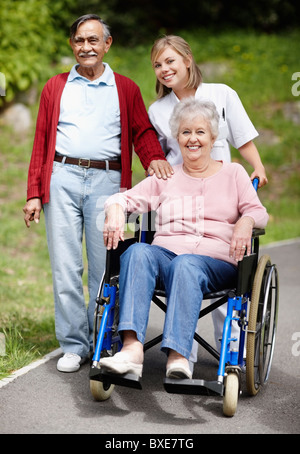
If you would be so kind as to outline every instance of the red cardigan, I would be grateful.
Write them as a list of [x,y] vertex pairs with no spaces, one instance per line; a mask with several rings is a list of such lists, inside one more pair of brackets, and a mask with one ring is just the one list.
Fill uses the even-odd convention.
[[[139,157],[144,168],[148,168],[151,161],[157,159],[165,159],[165,157],[149,119],[139,88],[132,80],[115,72],[115,78],[119,97],[121,126],[121,188],[131,188],[131,169],[133,144],[135,151]],[[62,73],[51,78],[46,84],[42,92],[37,121],[32,154],[28,173],[27,200],[34,198],[41,198],[43,204],[49,202],[50,190],[50,182],[55,152],[57,127],[60,113],[60,101],[69,73]]]

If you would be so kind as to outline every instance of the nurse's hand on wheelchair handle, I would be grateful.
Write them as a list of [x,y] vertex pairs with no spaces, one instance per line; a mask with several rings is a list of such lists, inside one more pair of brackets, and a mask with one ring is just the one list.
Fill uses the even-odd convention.
[[252,173],[250,177],[252,182],[256,179],[258,180],[257,183],[257,187],[255,187],[256,191],[257,189],[262,187],[267,184],[268,184],[268,179],[265,172],[263,165],[261,169],[255,169]]
[[242,261],[246,251],[249,256],[251,251],[251,244],[252,232],[254,225],[254,220],[249,216],[245,216],[240,218],[235,225],[231,241],[229,253],[229,257],[234,257],[236,261]]
[[104,244],[108,250],[112,249],[116,249],[118,246],[119,240],[124,241],[124,237],[125,217],[123,209],[121,205],[117,204],[113,204],[107,209],[106,216],[104,224],[103,235]]

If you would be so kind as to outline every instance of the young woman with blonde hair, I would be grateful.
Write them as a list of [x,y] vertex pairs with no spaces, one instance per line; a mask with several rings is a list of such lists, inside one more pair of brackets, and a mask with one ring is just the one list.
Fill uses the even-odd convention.
[[259,188],[268,182],[265,170],[258,151],[252,140],[259,135],[247,114],[236,92],[225,84],[209,83],[203,83],[201,71],[196,63],[189,45],[184,39],[178,36],[168,35],[157,40],[154,44],[151,51],[151,62],[157,78],[156,82],[157,100],[150,106],[149,113],[150,120],[157,132],[160,142],[170,164],[175,165],[181,162],[181,154],[177,143],[171,135],[169,124],[169,120],[176,104],[184,98],[193,96],[197,99],[209,100],[215,103],[220,118],[219,125],[219,134],[212,151],[212,158],[226,162],[231,161],[229,144],[238,149],[243,158],[254,168],[250,179],[259,178]]

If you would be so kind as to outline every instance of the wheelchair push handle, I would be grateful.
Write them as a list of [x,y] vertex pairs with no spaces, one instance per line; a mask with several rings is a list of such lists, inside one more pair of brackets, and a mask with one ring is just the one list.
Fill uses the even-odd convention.
[[252,182],[253,186],[256,191],[258,190],[259,178],[255,177],[257,178],[254,178]]

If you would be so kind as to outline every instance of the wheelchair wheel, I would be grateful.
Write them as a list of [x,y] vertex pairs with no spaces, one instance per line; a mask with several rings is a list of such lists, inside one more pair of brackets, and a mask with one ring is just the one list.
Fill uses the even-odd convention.
[[270,257],[264,254],[259,261],[254,280],[251,298],[247,336],[246,371],[246,384],[248,393],[253,396],[257,394],[262,386],[267,382],[271,367],[275,343],[276,330],[278,310],[278,292],[279,290],[277,270],[275,265],[271,265]]
[[106,383],[99,381],[94,380],[90,380],[90,391],[93,397],[96,401],[103,401],[108,399],[111,395],[114,389],[114,385],[107,383]]
[[[108,383],[96,380],[90,380],[90,391],[93,397],[97,401],[103,401],[108,399],[112,393],[114,389],[115,385]],[[97,338],[101,322],[101,320],[104,308],[103,305],[97,304],[95,311],[94,322],[93,342],[94,352],[96,346]],[[119,295],[117,290],[116,296],[114,314],[114,329],[116,329],[118,322],[119,313],[118,309],[119,305]],[[106,350],[101,352],[101,356],[111,356],[115,354],[118,350],[118,343],[112,343],[111,351],[107,352]]]
[[239,394],[239,377],[238,373],[234,372],[228,372],[226,378],[225,387],[225,391],[223,399],[223,414],[226,416],[231,417],[235,414],[237,407],[238,400]]

